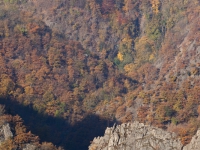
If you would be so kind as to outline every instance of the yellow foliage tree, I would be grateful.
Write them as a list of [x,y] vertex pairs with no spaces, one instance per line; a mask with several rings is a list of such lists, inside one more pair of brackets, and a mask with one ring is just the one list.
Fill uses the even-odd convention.
[[149,61],[153,61],[155,59],[155,55],[153,54],[152,53],[149,57]]
[[32,95],[33,93],[34,92],[32,87],[31,86],[27,86],[23,89],[25,89],[25,93],[29,95]]
[[123,9],[126,13],[129,9],[127,8],[129,7],[128,3],[129,5],[129,0],[124,0],[124,5]]
[[137,57],[134,62],[139,65],[144,62],[149,61],[150,61],[154,60],[154,56],[155,50],[154,42],[146,36],[142,36],[140,39],[136,40],[135,44],[135,48]]
[[123,55],[120,51],[117,56],[117,58],[121,61],[123,61]]
[[158,0],[153,0],[151,1],[153,12],[157,14],[159,11],[160,1]]
[[124,66],[125,73],[126,71],[127,73],[133,71],[135,67],[135,65],[131,63]]
[[11,94],[13,91],[15,87],[15,83],[13,82],[11,78],[5,75],[3,75],[1,76],[0,87],[0,95],[4,95]]
[[[120,44],[120,48],[124,46],[125,45],[126,45],[126,49],[125,52],[129,51],[129,53],[132,49],[132,45],[133,39],[132,40],[130,36],[125,36],[127,37],[123,38]],[[128,29],[127,28],[127,30],[128,30]],[[124,51],[124,50],[123,49],[123,51]]]

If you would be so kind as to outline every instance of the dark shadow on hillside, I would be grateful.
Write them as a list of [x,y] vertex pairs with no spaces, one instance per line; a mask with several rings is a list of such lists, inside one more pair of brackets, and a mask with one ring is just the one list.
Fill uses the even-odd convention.
[[[18,114],[24,121],[24,123],[32,133],[40,137],[41,141],[42,142],[46,141],[47,142],[51,142],[55,145],[58,146],[62,146],[64,149],[69,150],[87,150],[89,145],[90,145],[90,141],[92,141],[94,137],[101,136],[103,135],[107,126],[108,126],[108,120],[104,120],[95,115],[89,115],[83,120],[72,126],[67,123],[67,121],[61,118],[57,118],[45,115],[43,115],[32,109],[32,107],[26,106],[21,105],[15,101],[8,99],[0,99],[0,104],[4,104],[6,107],[7,113],[14,115]],[[109,123],[111,127],[114,123]]]

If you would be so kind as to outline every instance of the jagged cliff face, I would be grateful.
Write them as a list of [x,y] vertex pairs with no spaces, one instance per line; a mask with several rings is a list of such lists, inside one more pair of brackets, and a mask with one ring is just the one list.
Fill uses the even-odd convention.
[[103,137],[99,137],[95,138],[94,139],[89,147],[89,150],[198,150],[200,146],[200,137],[199,139],[200,130],[198,130],[195,136],[194,136],[189,144],[185,146],[183,146],[180,140],[175,133],[165,131],[161,129],[147,125],[145,125],[142,123],[135,122],[133,123],[128,123],[116,126],[110,127],[112,128],[107,128]]

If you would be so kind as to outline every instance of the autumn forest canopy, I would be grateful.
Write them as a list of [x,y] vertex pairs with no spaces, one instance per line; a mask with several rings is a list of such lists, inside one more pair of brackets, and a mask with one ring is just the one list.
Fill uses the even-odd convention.
[[[136,120],[141,122],[159,127],[178,134],[183,144],[187,144],[200,126],[200,36],[200,4],[199,0],[101,0],[20,0],[0,0],[0,98],[5,100],[13,101],[24,107],[30,108],[39,114],[61,119],[70,126],[82,127],[76,124],[84,121],[90,115],[97,115],[98,119],[91,118],[103,126],[111,122],[122,123]],[[57,133],[54,141],[47,141],[62,147],[66,149],[78,149],[73,144],[64,144],[72,134],[67,135],[69,127],[62,128],[67,134]],[[22,120],[19,116],[7,116],[6,120],[23,128],[21,124]],[[35,131],[40,132],[48,131],[48,123],[44,121]],[[27,136],[35,142],[40,142],[37,138],[27,132]],[[20,145],[22,142],[9,141],[9,145]],[[42,143],[48,147],[57,148],[50,144]],[[48,138],[48,134],[44,134],[43,139]],[[92,141],[92,137],[88,137],[88,141]],[[63,141],[55,140],[62,137]]]

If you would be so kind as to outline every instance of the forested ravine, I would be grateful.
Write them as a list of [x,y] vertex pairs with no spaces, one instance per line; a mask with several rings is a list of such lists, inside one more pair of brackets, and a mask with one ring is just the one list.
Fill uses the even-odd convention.
[[184,145],[189,142],[200,126],[200,56],[200,4],[199,0],[122,0],[47,0],[0,0],[0,95],[12,115],[19,114],[33,133],[40,136],[41,141],[48,141],[66,148],[76,149],[78,145],[82,145],[85,150],[94,133],[94,137],[102,133],[109,122],[124,123],[137,121],[177,133]]

